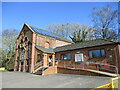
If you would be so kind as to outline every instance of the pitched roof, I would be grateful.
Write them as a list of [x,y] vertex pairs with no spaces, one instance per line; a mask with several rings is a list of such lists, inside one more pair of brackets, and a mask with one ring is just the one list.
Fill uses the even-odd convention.
[[50,37],[60,40],[67,42],[74,43],[72,41],[59,35],[58,35],[55,33],[45,30],[38,28],[28,25],[25,23],[30,29],[38,34]]
[[49,53],[53,54],[54,52],[52,48],[47,48],[40,46],[34,46],[39,50],[40,50],[45,53]]
[[119,42],[110,41],[103,39],[94,39],[96,40],[92,40],[78,43],[74,44],[66,45],[65,46],[57,47],[53,50],[56,52],[63,51],[71,50],[84,48],[98,46],[105,45],[119,43],[120,44]]

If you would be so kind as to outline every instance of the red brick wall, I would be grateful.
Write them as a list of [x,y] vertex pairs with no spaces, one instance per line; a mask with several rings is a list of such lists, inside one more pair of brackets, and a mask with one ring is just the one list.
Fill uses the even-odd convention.
[[65,68],[67,69],[63,68],[59,68],[59,66],[57,69],[57,73],[68,74],[75,74],[84,75],[97,76],[106,76],[101,74],[100,74],[88,71],[87,71],[80,69],[82,70],[73,69],[69,69]]
[[[118,45],[107,45],[105,46],[101,46],[88,48],[73,50],[66,51],[56,52],[55,54],[56,60],[61,60],[61,56],[60,58],[61,54],[68,53],[72,54],[71,55],[71,59],[69,60],[64,60],[67,61],[75,61],[75,56],[76,52],[84,53],[83,54],[83,56],[86,55],[86,57],[84,57],[84,60],[87,61],[99,63],[104,64],[113,65],[117,66],[120,65],[120,62],[118,65],[118,59],[120,61],[119,57],[120,59],[120,55],[117,54],[119,53],[115,50],[118,50]],[[105,57],[97,58],[89,58],[89,52],[87,51],[91,50],[95,50],[96,49],[104,49],[105,51]],[[115,68],[106,66],[100,66],[101,68],[105,68],[111,70],[115,70]],[[109,58],[109,54],[110,55],[114,56],[111,58]],[[80,65],[82,63],[76,62],[75,63]],[[113,50],[108,50],[108,49],[112,49]],[[120,70],[119,68],[119,72],[120,74]],[[89,67],[88,69],[90,69]]]
[[[116,59],[115,55],[114,50],[116,47],[116,45],[107,45],[105,46],[101,46],[88,48],[82,49],[72,50],[66,51],[56,52],[56,59],[60,60],[60,58],[61,60],[60,55],[66,53],[71,53],[71,60],[69,61],[75,61],[75,56],[73,56],[77,53],[76,52],[84,53],[82,54],[87,56],[83,58],[85,59],[83,60],[87,61],[91,61],[98,62],[106,64],[111,64],[115,65],[115,61]],[[89,55],[88,51],[91,50],[95,50],[96,49],[105,49],[105,55],[107,56],[100,58],[91,58],[93,59],[89,58]],[[112,55],[114,57],[112,59],[108,57],[110,56],[108,55]],[[112,49],[112,51],[108,51],[107,49],[110,49],[108,48]]]
[[51,37],[41,35],[37,34],[36,43],[36,45],[46,47],[46,43],[49,43],[50,46],[48,47],[53,48],[60,46],[71,44],[71,43],[59,40],[56,39]]

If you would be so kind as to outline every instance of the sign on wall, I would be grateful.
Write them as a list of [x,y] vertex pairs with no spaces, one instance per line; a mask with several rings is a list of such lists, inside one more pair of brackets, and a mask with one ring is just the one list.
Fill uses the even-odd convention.
[[75,62],[79,62],[83,61],[83,53],[79,53],[81,54],[75,54]]

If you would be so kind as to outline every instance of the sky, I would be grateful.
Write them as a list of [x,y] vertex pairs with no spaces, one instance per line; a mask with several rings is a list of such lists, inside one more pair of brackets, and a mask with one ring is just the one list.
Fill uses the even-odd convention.
[[113,8],[117,9],[117,2],[2,2],[2,30],[7,29],[16,29],[20,31],[21,30],[24,23],[25,22],[29,25],[44,29],[46,29],[47,25],[54,23],[77,23],[91,25],[91,20],[90,15],[94,7],[102,7],[109,4],[109,5],[113,6]]

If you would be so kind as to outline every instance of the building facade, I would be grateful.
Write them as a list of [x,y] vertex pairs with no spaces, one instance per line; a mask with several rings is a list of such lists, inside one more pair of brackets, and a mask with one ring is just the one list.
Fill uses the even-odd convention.
[[38,66],[41,62],[43,65],[43,60],[45,60],[44,66],[47,66],[50,60],[48,60],[54,58],[55,54],[54,56],[55,53],[53,52],[53,48],[60,46],[71,44],[72,42],[64,38],[50,32],[43,30],[30,26],[25,23],[17,39],[16,44],[16,53],[14,63],[14,71],[18,71],[29,72],[33,73],[35,71],[36,67],[40,67]]
[[[75,44],[68,45],[55,48],[55,52],[56,60],[62,60],[58,62],[60,63],[67,63],[71,65],[68,65],[66,64],[66,68],[67,66],[70,67],[74,67],[72,66],[77,65],[73,68],[83,68],[83,67],[87,69],[98,70],[107,72],[116,73],[120,73],[120,43],[118,42],[109,41],[107,40],[98,39],[96,40],[87,41]],[[84,62],[84,66],[83,64]]]
[[84,74],[89,72],[93,72],[93,70],[102,71],[112,73],[120,74],[120,43],[101,39],[99,39],[77,43],[76,44],[69,40],[58,35],[54,33],[31,26],[24,24],[24,25],[17,39],[16,44],[16,53],[14,63],[14,71],[17,71],[35,73],[39,72],[43,75],[47,74],[62,73],[78,73],[78,70],[80,71],[79,73],[82,74],[80,73]]

